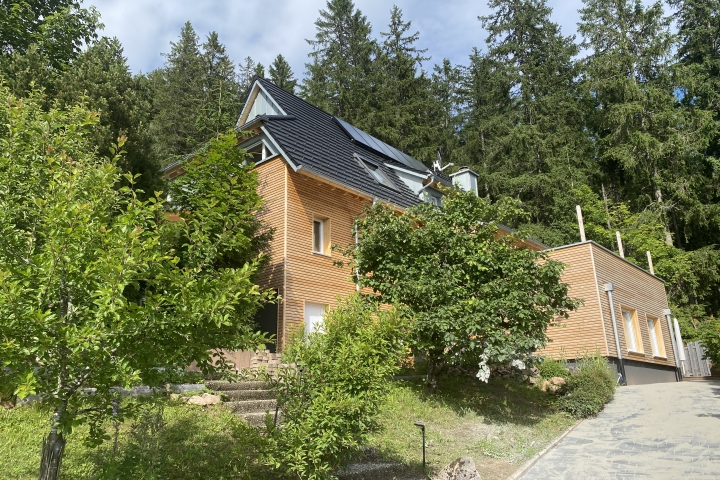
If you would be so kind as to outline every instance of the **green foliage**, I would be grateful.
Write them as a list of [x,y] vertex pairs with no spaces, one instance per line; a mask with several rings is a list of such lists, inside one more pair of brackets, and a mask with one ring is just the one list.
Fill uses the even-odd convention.
[[180,38],[177,43],[171,43],[171,51],[166,56],[166,62],[163,68],[150,74],[149,79],[154,90],[153,107],[156,112],[150,127],[155,140],[154,149],[164,166],[192,153],[212,138],[216,138],[234,126],[243,97],[243,88],[237,81],[234,66],[215,32],[209,34],[202,46],[191,24],[187,22],[181,29]]
[[424,357],[429,363],[428,379],[433,389],[439,373],[450,364],[480,366],[479,378],[487,379],[488,364],[523,358],[546,344],[546,327],[558,317],[566,316],[578,303],[567,296],[567,285],[560,282],[563,265],[553,261],[542,261],[546,256],[526,248],[515,248],[518,239],[512,236],[498,238],[498,225],[523,214],[516,202],[505,199],[495,203],[466,192],[451,190],[444,196],[442,209],[427,203],[411,207],[400,215],[395,209],[380,203],[368,208],[356,223],[360,242],[344,252],[358,272],[357,283],[381,295],[384,301],[405,306],[414,318],[415,326],[411,342],[414,353]]
[[600,412],[607,403],[613,398],[617,380],[611,366],[604,357],[597,353],[593,355],[586,354],[578,362],[579,372],[570,376],[567,382],[565,395],[559,399],[559,407],[576,417],[581,418],[593,416]]
[[[243,229],[229,233],[215,220],[220,216],[231,218],[211,195],[238,190],[255,190],[254,177],[236,163],[234,174],[211,179],[207,189],[187,204],[200,206],[174,222],[168,220],[160,191],[147,201],[140,200],[131,187],[117,187],[122,175],[117,166],[121,152],[110,159],[96,156],[91,140],[99,116],[80,107],[44,112],[39,94],[21,101],[2,89],[0,109],[0,259],[0,367],[11,370],[16,393],[21,396],[36,392],[53,411],[51,433],[68,433],[82,421],[90,421],[95,441],[104,438],[97,426],[112,410],[115,386],[128,386],[139,381],[155,386],[162,377],[157,367],[182,368],[195,361],[204,372],[228,371],[230,366],[213,356],[221,350],[251,349],[267,340],[255,332],[249,317],[269,296],[251,281],[260,261],[248,246],[254,242]],[[202,169],[224,161],[214,143],[210,145]],[[95,395],[83,396],[81,388],[96,387]],[[229,259],[242,259],[246,263],[230,265]],[[133,176],[124,177],[132,185]]]
[[294,94],[297,85],[297,81],[294,76],[290,66],[282,55],[279,53],[269,68],[270,80],[279,87]]
[[307,479],[330,478],[335,470],[345,462],[375,428],[375,418],[389,388],[389,378],[398,370],[400,361],[406,351],[401,342],[405,332],[405,322],[396,309],[384,310],[358,294],[347,299],[324,317],[324,333],[312,332],[305,338],[297,336],[284,352],[284,360],[298,365],[298,370],[280,378],[278,387],[281,397],[284,424],[281,429],[270,428],[265,460],[278,470],[292,477]]
[[[106,433],[114,439],[99,446],[89,445],[82,441],[88,434],[88,427],[83,425],[67,436],[68,442],[63,460],[60,480],[68,480],[94,478],[110,480],[139,479],[171,479],[183,480],[232,478],[240,480],[275,479],[268,468],[261,465],[258,459],[262,439],[258,430],[250,426],[227,408],[206,408],[191,406],[162,397],[138,399],[140,408],[135,419],[119,425],[117,445],[114,441],[115,431],[111,423],[106,424]],[[20,407],[9,410],[0,409],[0,470],[4,479],[34,480],[38,478],[37,460],[42,439],[47,429],[47,420],[51,411],[40,403],[29,407]]]
[[47,57],[54,68],[62,68],[80,53],[83,43],[87,44],[97,37],[96,31],[104,27],[99,22],[99,16],[94,6],[88,9],[80,8],[82,1],[70,0],[27,0],[15,2],[4,1],[0,6],[0,51],[4,56],[16,54],[23,55],[34,47],[38,49],[43,56]]
[[152,101],[151,94],[143,77],[132,77],[124,55],[122,47],[117,39],[109,39],[104,37],[90,46],[72,62],[72,68],[62,74],[56,81],[56,100],[60,106],[69,107],[81,101],[87,109],[99,112],[99,122],[93,133],[93,142],[100,153],[106,153],[114,141],[121,136],[128,137],[122,148],[125,152],[118,164],[122,170],[140,176],[135,182],[134,189],[143,191],[141,198],[152,196],[154,191],[164,190],[158,161],[152,151],[153,141],[148,130],[152,112]]
[[371,95],[372,59],[377,43],[370,38],[371,26],[360,10],[356,9],[352,0],[328,0],[325,10],[320,10],[320,17],[315,21],[316,31],[315,40],[307,40],[313,49],[309,56],[313,62],[306,64],[307,74],[301,90],[303,97],[308,101],[329,113],[340,117],[347,122],[360,124],[369,111],[367,103]]
[[561,359],[557,360],[550,358],[545,358],[541,363],[537,365],[541,377],[548,379],[555,377],[567,377],[569,374],[567,367],[566,362]]

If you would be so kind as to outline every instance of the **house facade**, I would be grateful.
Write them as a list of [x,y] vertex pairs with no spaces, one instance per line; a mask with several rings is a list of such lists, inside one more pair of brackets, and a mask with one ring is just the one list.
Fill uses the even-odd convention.
[[[281,350],[293,332],[303,325],[308,330],[316,327],[326,310],[334,307],[340,298],[357,291],[350,268],[335,265],[346,260],[333,246],[347,247],[357,241],[354,231],[354,221],[368,205],[380,201],[402,210],[423,201],[442,205],[442,194],[439,187],[455,185],[477,193],[477,175],[466,167],[449,176],[428,167],[406,154],[304,101],[261,78],[255,78],[236,127],[250,134],[239,146],[252,154],[259,177],[259,192],[266,202],[260,217],[276,231],[269,248],[269,261],[259,276],[261,287],[275,289],[281,299],[277,304],[268,305],[259,313],[258,321],[263,331],[276,335],[277,341],[270,351]],[[550,329],[549,335],[553,341],[540,353],[574,359],[582,351],[600,351],[611,359],[617,356],[610,342],[604,300],[597,295],[599,282],[617,282],[618,316],[623,308],[633,308],[642,320],[659,317],[667,305],[662,281],[624,260],[618,264],[599,245],[587,243],[551,250],[549,256],[569,265],[562,280],[570,285],[570,296],[585,299],[585,305],[560,327]],[[634,368],[632,362],[659,370],[653,381],[666,381],[675,359],[669,337],[662,336],[665,356],[649,354],[645,349],[627,354],[626,370]],[[236,352],[228,355],[239,368],[250,365],[251,352]],[[166,176],[171,180],[185,172],[180,162],[165,169]],[[518,246],[540,251],[549,247],[527,239]],[[648,343],[646,327],[642,324],[637,337]],[[499,236],[511,232],[501,226]],[[649,304],[638,302],[644,298]]]
[[564,358],[571,361],[582,357],[584,353],[600,352],[614,363],[629,385],[679,381],[679,362],[675,345],[682,345],[682,340],[677,341],[670,314],[664,283],[661,279],[592,241],[585,241],[548,250],[548,257],[566,264],[561,281],[569,284],[569,296],[583,300],[583,305],[570,314],[569,320],[562,319],[557,326],[549,327],[547,332],[550,342],[539,354],[556,358]]

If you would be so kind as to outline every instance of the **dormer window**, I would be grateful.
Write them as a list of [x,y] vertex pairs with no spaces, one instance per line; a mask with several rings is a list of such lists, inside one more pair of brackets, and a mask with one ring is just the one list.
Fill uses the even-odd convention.
[[356,157],[368,172],[378,183],[394,190],[398,190],[396,186],[387,176],[381,169],[379,164],[364,158],[360,157],[356,155]]

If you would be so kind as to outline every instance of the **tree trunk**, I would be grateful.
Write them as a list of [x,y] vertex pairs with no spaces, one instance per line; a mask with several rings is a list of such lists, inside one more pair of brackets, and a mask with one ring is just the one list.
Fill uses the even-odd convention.
[[59,477],[60,468],[66,442],[62,434],[57,432],[57,428],[53,427],[49,435],[43,442],[43,446],[39,477],[39,480],[57,480]]
[[428,363],[427,370],[425,388],[425,394],[432,395],[435,393],[438,385],[438,380],[440,375],[446,366],[445,362],[441,360],[432,360],[428,359]]
[[66,441],[63,436],[58,430],[60,419],[67,407],[67,401],[64,401],[61,406],[57,407],[53,414],[51,427],[49,435],[44,440],[40,467],[39,480],[58,480],[60,469]]

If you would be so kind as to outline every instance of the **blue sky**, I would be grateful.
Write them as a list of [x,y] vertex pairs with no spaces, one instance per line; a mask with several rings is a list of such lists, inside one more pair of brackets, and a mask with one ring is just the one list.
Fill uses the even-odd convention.
[[[237,63],[248,55],[267,66],[278,53],[283,54],[290,63],[297,78],[302,78],[310,47],[304,40],[313,37],[319,10],[326,6],[325,0],[234,0],[85,0],[85,6],[95,5],[101,15],[105,28],[103,35],[119,38],[124,47],[129,64],[134,73],[147,72],[162,66],[164,60],[161,53],[170,51],[170,42],[177,40],[181,26],[189,20],[202,40],[211,31],[217,31],[231,58]],[[403,10],[405,19],[413,22],[412,29],[420,32],[419,47],[428,48],[427,54],[432,58],[424,68],[429,69],[444,58],[448,58],[455,64],[465,64],[473,47],[483,47],[486,36],[476,16],[488,14],[487,1],[451,0],[439,1],[421,0],[396,0],[396,4]],[[356,5],[368,18],[373,27],[374,36],[385,30],[393,2],[377,0],[356,0]],[[575,35],[580,1],[549,0],[549,4],[553,9],[553,20],[560,24],[565,35]]]

